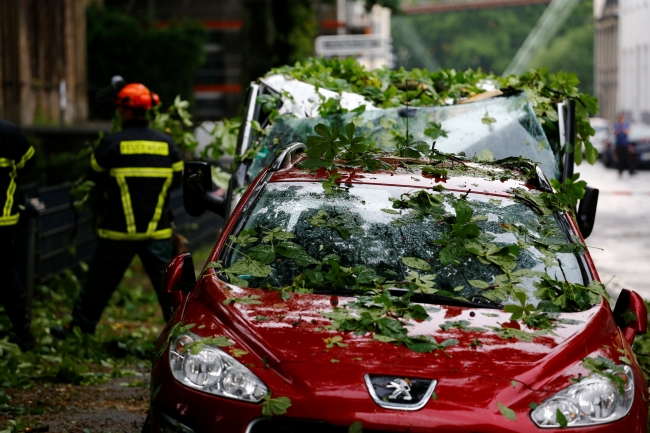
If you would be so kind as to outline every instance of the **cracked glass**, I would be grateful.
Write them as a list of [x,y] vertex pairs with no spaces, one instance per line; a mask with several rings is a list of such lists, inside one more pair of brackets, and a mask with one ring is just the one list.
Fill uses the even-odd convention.
[[[458,154],[485,159],[523,156],[537,163],[549,179],[559,178],[559,162],[545,135],[529,100],[522,92],[511,96],[493,98],[483,101],[439,107],[418,107],[409,109],[408,133],[413,135],[413,141],[436,142],[436,148],[442,152]],[[344,114],[310,118],[294,118],[281,115],[261,139],[262,148],[249,168],[249,175],[253,178],[274,159],[276,151],[296,142],[305,142],[310,135],[315,135],[313,127],[319,123],[324,123],[330,128],[336,125],[342,130],[350,121],[356,125],[356,135],[365,135],[375,142],[377,147],[386,150],[395,150],[397,138],[406,136],[407,118],[400,115],[404,113],[404,107],[367,111],[362,113],[350,112]],[[426,134],[432,123],[439,124],[446,135],[433,139]]]
[[[450,225],[437,216],[421,216],[412,209],[393,209],[394,200],[404,198],[403,194],[414,194],[421,189],[395,186],[357,185],[326,196],[320,183],[306,182],[268,183],[245,224],[244,229],[255,229],[259,233],[279,227],[295,236],[292,241],[303,247],[309,256],[320,262],[329,254],[338,254],[340,266],[351,268],[362,265],[371,268],[379,277],[396,282],[395,288],[413,271],[422,275],[435,274],[435,289],[448,291],[468,299],[486,294],[472,285],[469,280],[479,280],[492,285],[503,272],[499,266],[482,261],[475,255],[463,255],[457,264],[443,265],[440,260],[441,245],[436,243],[450,230]],[[569,238],[555,215],[541,216],[527,205],[507,198],[471,193],[464,199],[474,212],[471,220],[479,226],[481,240],[498,247],[517,245],[520,251],[516,261],[515,272],[525,269],[548,274],[558,280],[585,284],[576,253],[556,252],[564,245],[578,240]],[[276,287],[288,286],[306,268],[296,264],[293,259],[278,257],[270,266],[272,270],[267,278],[255,278],[245,275],[239,277],[248,280],[251,287],[270,285]],[[524,290],[535,306],[539,301],[534,294],[539,277],[525,275],[518,279],[517,290]],[[429,272],[406,267],[401,257],[416,257],[425,261],[432,267]],[[442,213],[454,215],[453,201],[460,199],[458,194],[432,192],[445,195]],[[234,249],[226,261],[230,266],[250,249],[253,245]],[[331,223],[314,225],[314,217],[319,217],[319,210],[321,218]],[[497,299],[506,303],[516,303],[511,300]]]

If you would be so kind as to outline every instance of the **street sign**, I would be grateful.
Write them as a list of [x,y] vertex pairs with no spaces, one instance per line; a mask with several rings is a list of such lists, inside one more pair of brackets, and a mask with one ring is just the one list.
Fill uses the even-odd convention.
[[316,38],[315,45],[316,55],[325,57],[338,56],[386,56],[391,50],[391,38],[379,35],[335,35],[333,36],[320,36]]

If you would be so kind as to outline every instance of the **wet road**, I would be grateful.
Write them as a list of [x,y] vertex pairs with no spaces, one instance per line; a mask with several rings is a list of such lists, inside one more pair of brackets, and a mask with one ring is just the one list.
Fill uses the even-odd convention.
[[614,297],[624,288],[635,290],[645,299],[650,300],[650,171],[638,171],[634,176],[624,173],[623,177],[619,177],[617,170],[605,168],[599,161],[594,167],[584,163],[575,169],[589,185],[600,189],[600,194],[594,231],[586,241],[603,283],[607,285],[608,292]]

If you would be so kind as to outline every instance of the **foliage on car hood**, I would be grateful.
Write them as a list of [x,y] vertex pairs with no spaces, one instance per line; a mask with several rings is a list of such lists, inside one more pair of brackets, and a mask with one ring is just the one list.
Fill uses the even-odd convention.
[[410,335],[428,335],[437,341],[458,340],[443,349],[427,353],[417,353],[405,347],[374,339],[370,334],[357,335],[332,329],[332,312],[346,312],[346,307],[354,298],[319,295],[301,295],[281,296],[281,292],[242,288],[226,284],[211,274],[206,274],[191,295],[183,320],[185,324],[199,324],[192,330],[204,337],[227,334],[236,344],[232,350],[244,350],[241,362],[252,367],[271,367],[290,377],[292,369],[319,368],[320,374],[358,365],[367,373],[395,374],[420,376],[466,374],[514,380],[537,390],[556,390],[569,385],[572,378],[590,373],[581,366],[581,360],[587,356],[603,356],[613,359],[623,356],[620,337],[607,304],[601,303],[585,312],[560,314],[554,330],[536,330],[510,320],[510,315],[502,310],[445,306],[422,304],[430,318],[424,321],[405,319]]

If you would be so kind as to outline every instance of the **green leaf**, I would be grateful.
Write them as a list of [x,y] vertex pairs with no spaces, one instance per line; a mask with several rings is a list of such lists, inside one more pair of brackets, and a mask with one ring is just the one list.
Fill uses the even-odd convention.
[[587,289],[594,293],[595,293],[604,297],[608,302],[612,300],[611,299],[605,288],[605,287],[601,282],[594,280],[592,280],[587,287]]
[[516,413],[511,409],[503,405],[499,402],[497,402],[498,408],[502,415],[507,419],[512,421],[516,421]]
[[489,116],[488,112],[486,112],[484,116],[481,120],[483,124],[490,125],[497,122],[498,121],[494,118]]
[[325,191],[326,195],[329,195],[334,193],[334,189],[339,187],[336,181],[337,179],[342,178],[340,174],[336,172],[334,172],[328,177],[329,178],[322,181],[321,181],[323,188]]
[[260,295],[249,295],[251,296],[246,296],[241,298],[235,297],[228,298],[223,301],[223,305],[227,305],[231,303],[254,304],[261,304],[263,303],[257,299],[260,298]]
[[249,352],[245,350],[236,348],[232,348],[234,349],[230,349],[229,352],[233,357],[238,358],[242,356],[247,355]]
[[363,433],[363,426],[361,421],[355,421],[350,425],[348,429],[348,433]]
[[391,337],[385,336],[381,334],[373,333],[372,336],[374,340],[385,342],[392,342],[396,341],[396,339]]
[[276,415],[284,415],[292,404],[288,397],[284,397],[271,398],[269,393],[264,398],[262,406],[262,415],[268,417]]
[[487,162],[494,161],[495,158],[493,153],[488,149],[483,149],[480,153],[476,154],[475,155],[473,159],[480,162]]
[[331,348],[335,346],[335,345],[339,347],[346,347],[349,345],[347,344],[342,342],[342,337],[340,336],[333,336],[335,337],[331,337],[323,339],[324,340],[326,344],[326,348]]
[[483,289],[487,289],[491,285],[481,280],[468,280],[468,283],[472,286],[476,288]]
[[247,259],[243,259],[236,262],[231,267],[227,269],[227,272],[238,275],[249,275],[255,277],[259,277],[263,278],[268,276],[272,270],[269,266],[262,264],[254,260]]
[[294,234],[290,232],[285,231],[282,227],[277,227],[271,230],[263,230],[264,237],[263,235],[262,241],[266,243],[274,242],[276,240],[281,241],[285,241],[294,238]]
[[293,242],[281,242],[275,246],[275,251],[279,254],[285,257],[290,258],[296,258],[301,257],[307,255],[303,247]]
[[558,424],[559,424],[561,428],[566,428],[568,425],[568,421],[565,415],[558,409],[556,409],[556,420]]
[[427,271],[431,269],[431,266],[426,261],[416,257],[402,257],[401,259],[404,264],[412,268]]
[[610,358],[599,356],[595,358],[590,358],[588,357],[583,359],[582,366],[593,373],[605,377],[614,383],[621,394],[624,394],[625,383],[623,379],[616,373],[620,373],[624,372],[624,368],[622,366],[615,364]]
[[430,166],[422,166],[421,169],[422,172],[431,174],[437,177],[448,177],[448,170],[443,168],[438,168]]
[[276,258],[276,254],[273,247],[270,245],[259,245],[252,248],[248,251],[248,255],[251,259],[259,262],[264,265],[267,265],[273,262]]
[[626,325],[633,321],[637,321],[638,320],[638,316],[632,311],[628,308],[621,315],[621,316],[624,321]]
[[457,200],[453,202],[453,206],[456,212],[456,224],[464,224],[469,222],[474,212],[473,210],[467,202],[461,200]]
[[203,344],[215,346],[220,347],[228,347],[234,345],[234,344],[228,337],[224,336],[216,336],[214,337],[207,337],[200,340]]
[[441,123],[434,122],[430,122],[424,130],[424,134],[434,140],[440,137],[446,137],[448,136],[446,131],[442,129]]
[[248,282],[247,280],[236,277],[235,275],[229,274],[230,283],[237,286],[242,287],[248,287]]

